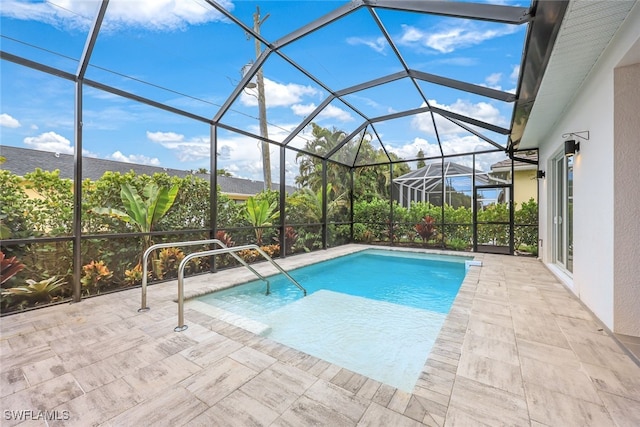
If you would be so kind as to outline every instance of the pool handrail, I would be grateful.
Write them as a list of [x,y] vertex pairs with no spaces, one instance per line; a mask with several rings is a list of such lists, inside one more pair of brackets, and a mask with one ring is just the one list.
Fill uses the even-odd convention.
[[[230,247],[192,253],[186,256],[181,262],[178,268],[178,326],[173,330],[180,333],[188,328],[184,323],[184,270],[187,263],[193,258],[216,255],[218,254],[229,253],[233,254],[238,251],[250,249],[256,250],[280,272],[302,291],[305,297],[307,293],[306,289],[303,287],[280,266],[267,254],[258,246],[254,244],[240,246]],[[267,280],[267,295],[269,292],[269,283]],[[249,269],[253,271],[257,274],[250,266]]]
[[[205,240],[191,241],[171,242],[155,244],[148,248],[143,255],[142,266],[143,270],[142,275],[142,284],[141,307],[137,312],[143,312],[151,309],[147,305],[147,288],[148,274],[147,263],[149,255],[156,249],[180,246],[189,246],[209,244],[216,244],[223,248],[228,248],[220,239],[207,239]],[[234,252],[229,253],[238,261],[262,280],[269,283],[267,279],[250,266],[239,256]]]

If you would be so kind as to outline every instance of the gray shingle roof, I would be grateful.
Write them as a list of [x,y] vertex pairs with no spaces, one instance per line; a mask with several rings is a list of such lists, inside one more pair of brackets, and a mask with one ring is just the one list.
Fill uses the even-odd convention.
[[[0,146],[0,156],[7,158],[4,164],[0,165],[1,169],[9,171],[19,176],[23,176],[27,173],[32,172],[37,168],[50,171],[59,170],[61,178],[73,179],[74,160],[72,155],[8,146]],[[209,174],[193,173],[189,171],[115,161],[89,157],[83,157],[83,179],[98,180],[107,171],[119,172],[123,174],[132,171],[138,174],[145,174],[150,176],[156,173],[165,173],[171,176],[184,177],[192,174],[209,181]],[[218,176],[218,183],[223,193],[253,195],[261,192],[264,188],[263,182],[226,176]],[[286,186],[288,194],[296,190],[294,186]],[[273,183],[275,188],[280,184]]]
[[[499,162],[492,164],[491,167],[492,171],[511,171],[511,159],[506,159]],[[523,162],[518,160],[514,160],[513,164],[515,170],[536,170],[537,166],[534,164]],[[537,162],[538,160],[538,154],[536,150],[531,152],[517,152],[515,155],[516,158],[521,158]]]

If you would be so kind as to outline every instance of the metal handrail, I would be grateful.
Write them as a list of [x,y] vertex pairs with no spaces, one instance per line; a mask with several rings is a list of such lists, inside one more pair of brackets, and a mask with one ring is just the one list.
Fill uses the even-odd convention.
[[[283,269],[267,254],[258,246],[254,244],[240,246],[230,247],[193,253],[186,256],[181,262],[178,268],[178,325],[173,331],[180,332],[188,329],[184,322],[184,268],[189,261],[194,258],[208,256],[225,253],[229,253],[233,254],[241,250],[252,249],[256,250],[278,270],[302,291],[306,297],[307,291]],[[244,263],[252,271],[262,277],[253,269]],[[269,292],[269,283],[267,280],[267,295]]]
[[[206,240],[190,241],[172,242],[155,244],[148,248],[144,253],[142,263],[143,268],[142,283],[141,307],[138,312],[148,311],[151,308],[146,306],[147,300],[147,276],[148,272],[147,265],[147,261],[150,254],[156,249],[180,246],[190,246],[208,244],[216,244],[223,248],[228,248],[223,242],[218,239],[208,239]],[[240,257],[236,253],[232,252],[231,255],[239,262],[250,270],[257,276],[268,283],[268,280],[261,275],[254,269],[250,266]]]

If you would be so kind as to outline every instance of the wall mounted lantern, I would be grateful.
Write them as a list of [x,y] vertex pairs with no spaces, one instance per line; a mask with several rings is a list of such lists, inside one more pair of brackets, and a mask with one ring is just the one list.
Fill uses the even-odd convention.
[[574,139],[568,139],[570,140],[565,140],[564,145],[564,152],[566,157],[569,157],[575,155],[575,153],[579,151],[579,149],[580,143],[578,142]]
[[564,151],[566,158],[575,155],[580,149],[580,142],[574,138],[580,138],[584,140],[589,140],[589,131],[580,131],[578,132],[573,132],[567,133],[562,135],[562,138],[576,137],[571,139],[566,139],[564,142]]

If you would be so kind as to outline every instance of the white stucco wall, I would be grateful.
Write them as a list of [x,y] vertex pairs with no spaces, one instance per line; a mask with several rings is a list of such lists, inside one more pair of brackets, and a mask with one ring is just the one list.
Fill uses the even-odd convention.
[[[546,170],[551,171],[550,160],[555,153],[562,149],[563,139],[560,135],[571,132],[589,131],[590,141],[580,140],[580,150],[574,161],[574,253],[573,282],[568,285],[609,329],[614,330],[614,203],[614,70],[640,36],[640,7],[636,5],[580,89],[579,94],[565,112],[559,122],[540,145],[540,159]],[[552,179],[548,179],[541,183],[540,194],[540,235],[544,242],[541,252],[543,261],[551,263],[552,223],[551,209]]]
[[[615,73],[615,111],[614,192],[614,209],[615,213],[614,238],[615,243],[614,254],[614,331],[627,335],[640,336],[640,257],[637,252],[640,239],[640,168],[638,164],[640,157],[640,62],[632,65],[616,68]],[[640,38],[638,43],[640,48]]]

